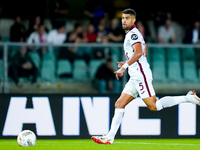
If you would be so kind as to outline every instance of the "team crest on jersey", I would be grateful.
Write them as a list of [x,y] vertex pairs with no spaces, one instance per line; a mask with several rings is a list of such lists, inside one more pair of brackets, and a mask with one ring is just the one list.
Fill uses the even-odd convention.
[[137,40],[138,38],[139,37],[135,34],[132,34],[131,37],[132,40]]

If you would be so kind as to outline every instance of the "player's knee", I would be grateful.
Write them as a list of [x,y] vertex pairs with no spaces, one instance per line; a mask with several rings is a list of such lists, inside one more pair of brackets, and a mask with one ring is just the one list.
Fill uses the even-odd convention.
[[115,108],[119,108],[120,104],[117,100],[115,103]]
[[152,111],[157,111],[157,110],[156,106],[149,106],[148,108]]
[[124,105],[118,101],[116,101],[115,104],[115,108],[124,108],[126,106],[122,106]]

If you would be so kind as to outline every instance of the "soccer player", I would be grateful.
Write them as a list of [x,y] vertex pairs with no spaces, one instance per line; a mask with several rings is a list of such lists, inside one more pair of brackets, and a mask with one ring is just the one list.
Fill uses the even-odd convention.
[[164,97],[157,101],[154,89],[152,85],[152,74],[148,63],[146,58],[147,54],[147,48],[144,40],[141,34],[135,26],[136,16],[136,12],[132,9],[124,9],[122,17],[122,26],[126,33],[124,44],[124,48],[125,54],[127,61],[125,62],[118,62],[118,66],[120,69],[115,72],[117,79],[123,76],[124,71],[128,68],[128,72],[130,76],[130,78],[123,90],[120,97],[118,99],[115,104],[115,112],[112,121],[110,130],[108,134],[104,136],[94,136],[90,138],[94,141],[99,144],[113,144],[114,138],[121,123],[122,122],[125,110],[125,106],[139,95],[151,111],[159,111],[165,108],[170,107],[182,103],[191,103],[195,104],[200,105],[200,99],[194,91],[188,91],[187,95],[181,96],[168,96]]

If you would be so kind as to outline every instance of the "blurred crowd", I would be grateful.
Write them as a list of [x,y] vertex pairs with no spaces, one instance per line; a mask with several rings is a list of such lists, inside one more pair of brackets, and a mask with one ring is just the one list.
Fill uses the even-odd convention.
[[[66,24],[70,21],[69,17],[74,15],[71,13],[72,9],[66,0],[49,0],[49,2],[45,4],[44,2],[38,7],[38,11],[34,12],[31,12],[31,17],[28,18],[29,26],[27,29],[23,23],[20,15],[15,16],[15,23],[11,26],[10,31],[10,42],[17,42],[21,41],[29,43],[50,43],[59,44],[67,42],[78,43],[89,43],[93,42],[104,43],[112,42],[116,43],[123,42],[124,32],[121,28],[121,16],[124,9],[132,6],[133,2],[128,0],[113,0],[109,2],[103,1],[98,1],[88,0],[82,7],[79,12],[76,13],[76,15],[84,16],[85,20],[89,21],[85,24],[80,24],[78,19],[75,24],[72,31],[66,28]],[[176,43],[178,38],[182,40],[178,43],[199,43],[199,26],[199,16],[193,17],[193,21],[188,23],[186,27],[182,28],[181,23],[179,27],[176,21],[177,20],[173,21],[173,16],[175,14],[168,11],[152,11],[148,14],[143,15],[138,7],[136,7],[136,11],[138,14],[136,22],[136,26],[145,38],[146,42],[163,43]],[[51,29],[44,25],[44,11],[48,12],[48,19],[50,20],[52,27]],[[183,35],[178,34],[177,26],[184,30]],[[47,5],[48,9],[44,9],[44,5]],[[21,14],[24,14],[23,10],[24,9],[20,10]],[[1,7],[0,5],[0,18],[1,16]],[[37,5],[37,3],[33,3],[33,5]],[[134,4],[137,6],[136,1]],[[151,20],[154,23],[150,23]],[[177,36],[183,36],[181,37],[175,37]]]
[[[119,18],[109,19],[106,14],[102,13],[105,15],[98,17],[98,21],[93,19],[89,24],[85,25],[78,22],[74,24],[74,28],[72,31],[66,32],[66,20],[61,19],[57,20],[58,19],[51,20],[54,29],[49,30],[44,24],[41,16],[37,16],[32,20],[30,20],[30,24],[27,30],[23,24],[20,16],[16,16],[14,24],[10,28],[10,42],[26,42],[30,44],[49,43],[53,44],[72,43],[110,43],[108,42],[115,43],[122,43],[124,38],[125,33],[121,28],[121,23]],[[140,20],[136,22],[136,26],[142,34],[144,38],[146,38],[146,42],[169,43],[176,43],[176,31],[170,18],[166,18],[163,23],[160,24],[156,29],[156,35],[157,33],[156,39],[149,39],[147,34],[149,34],[148,28],[146,28]],[[200,23],[197,19],[191,27],[186,30],[185,35],[182,41],[182,43],[200,44]]]
[[[84,25],[78,22],[74,24],[73,30],[69,32],[66,32],[66,22],[63,20],[56,21],[52,21],[54,28],[50,30],[43,24],[43,20],[40,16],[36,16],[33,21],[30,21],[29,29],[26,29],[21,20],[21,16],[16,16],[14,24],[10,28],[10,42],[26,42],[30,44],[49,43],[55,44],[70,43],[96,43],[94,42],[101,43],[122,43],[124,38],[125,33],[121,28],[121,23],[119,18],[114,18],[109,20],[106,15],[100,17],[97,26],[92,22],[86,25]],[[145,39],[147,37],[146,42],[169,43],[176,43],[176,31],[170,18],[166,18],[166,19],[162,25],[161,23],[157,29],[157,34],[156,39],[149,39],[147,34],[147,30],[141,21],[136,21],[136,26]],[[193,25],[186,30],[184,38],[183,37],[182,43],[199,44],[200,42],[200,22],[197,20],[193,22]]]
[[[37,12],[30,17],[29,23],[29,27],[25,29],[25,26],[22,22],[22,16],[19,15],[15,17],[15,23],[11,26],[10,31],[10,41],[13,42],[41,43],[50,43],[59,44],[67,42],[76,43],[89,43],[96,42],[100,43],[117,42],[123,42],[124,32],[121,28],[121,16],[123,9],[131,7],[132,3],[129,1],[113,0],[113,11],[109,10],[104,1],[100,2],[93,1],[89,0],[85,5],[80,11],[81,15],[86,17],[84,18],[90,22],[86,24],[81,24],[78,20],[74,25],[73,31],[67,29],[66,24],[68,20],[69,14],[72,8],[70,8],[66,0],[50,0],[48,4],[49,9],[48,12],[50,21],[53,28],[54,29],[50,29],[44,25],[44,16]],[[183,28],[184,30],[183,35],[178,34],[177,28],[174,24],[173,18],[173,14],[169,12],[159,12],[159,11],[155,13],[151,12],[151,15],[146,15],[152,17],[143,19],[141,14],[137,17],[136,26],[145,38],[146,42],[163,43],[176,43],[178,40],[178,43],[199,43],[199,26],[199,18],[195,19],[189,23],[192,26],[187,26],[187,28]],[[147,23],[147,20],[152,20],[153,24]]]
[[[123,43],[125,34],[121,27],[121,17],[123,9],[131,7],[131,2],[127,0],[123,1],[118,0],[114,0],[114,5],[115,9],[112,15],[107,12],[103,3],[95,1],[88,1],[81,13],[88,19],[87,24],[81,24],[78,19],[75,23],[72,30],[68,30],[66,25],[70,20],[66,19],[71,9],[66,0],[51,0],[49,4],[49,18],[52,28],[48,28],[44,23],[44,19],[42,15],[36,15],[30,19],[28,28],[26,28],[22,21],[22,17],[18,14],[14,19],[14,24],[11,25],[10,30],[10,42],[25,42],[29,44],[33,44],[48,43],[53,44],[76,43]],[[112,73],[114,68],[110,66],[112,64],[111,53],[104,53],[105,49],[94,49],[82,47],[80,48],[74,47],[62,48],[62,47],[52,50],[50,48],[42,47],[34,47],[31,46],[27,47],[21,47],[18,53],[12,59],[10,71],[16,84],[19,85],[18,76],[33,76],[32,80],[32,84],[36,83],[38,71],[37,68],[31,59],[27,54],[27,52],[38,52],[42,60],[43,55],[47,53],[53,54],[58,59],[68,59],[73,65],[74,59],[84,59],[88,65],[91,58],[100,59],[104,59],[108,61],[99,69],[104,71],[107,69],[102,69],[107,63],[109,67],[107,70],[109,75],[110,69]],[[177,43],[177,36],[181,36],[181,43],[200,44],[200,23],[198,19],[193,21],[190,27],[185,28],[184,35],[178,35],[172,19],[173,18],[171,13],[167,12],[167,13],[152,15],[151,22],[148,24],[145,20],[139,19],[136,22],[136,26],[143,36],[146,42],[152,43]],[[115,81],[111,86],[110,80],[106,79],[108,86],[101,79],[106,74],[101,74],[98,70],[95,78],[99,79],[99,85],[102,85],[100,89],[101,93],[104,93],[106,87],[117,87]],[[113,73],[113,75],[110,76],[113,82],[114,81]]]
[[[91,22],[84,28],[84,26],[78,22],[74,24],[74,28],[71,32],[66,32],[66,23],[63,19],[55,20],[57,19],[52,20],[53,29],[49,30],[44,26],[42,18],[40,16],[36,16],[33,21],[31,21],[28,29],[23,25],[21,17],[17,16],[14,23],[10,28],[10,42],[25,42],[29,44],[36,44],[48,43],[52,44],[75,43],[106,43],[110,42],[117,43],[122,43],[125,35],[123,31],[120,27],[120,23],[118,19],[114,18],[108,25],[108,19],[105,15],[100,17],[99,22],[96,26]],[[13,78],[17,86],[22,86],[22,83],[19,82],[19,77],[28,77],[32,76],[31,81],[32,85],[35,86],[37,81],[38,72],[39,72],[38,68],[35,66],[34,62],[28,54],[28,52],[33,52],[38,53],[41,58],[47,53],[51,54],[57,60],[64,59],[68,59],[73,66],[74,59],[84,59],[88,65],[91,59],[105,59],[100,67],[98,68],[95,76],[94,87],[96,87],[100,93],[105,93],[108,89],[115,93],[120,90],[120,82],[115,79],[114,70],[113,66],[110,52],[105,52],[105,48],[100,48],[80,47],[54,47],[28,46],[22,46],[16,54],[12,56],[9,71],[9,76]]]
[[89,23],[87,26],[81,24],[77,21],[78,22],[74,24],[73,30],[69,32],[66,32],[66,23],[64,20],[52,21],[53,27],[55,27],[51,30],[50,30],[44,26],[43,21],[40,16],[36,16],[33,21],[29,21],[31,22],[28,29],[25,29],[25,27],[22,22],[20,16],[17,16],[13,25],[11,26],[10,31],[10,41],[13,42],[19,42],[36,43],[34,44],[43,43],[50,43],[54,44],[71,43],[92,43],[96,42],[101,43],[106,43],[110,42],[119,43],[123,42],[124,33],[122,29],[120,28],[120,24],[119,20],[115,18],[108,22],[108,18],[106,16],[102,16],[99,20],[99,22],[97,26],[96,27],[93,23]]

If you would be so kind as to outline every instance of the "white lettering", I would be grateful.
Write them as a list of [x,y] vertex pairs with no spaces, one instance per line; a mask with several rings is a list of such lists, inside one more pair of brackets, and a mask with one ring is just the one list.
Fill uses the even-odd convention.
[[178,109],[178,134],[181,135],[196,135],[196,105],[187,103],[181,103],[183,104],[179,104]]
[[93,97],[93,101],[91,98],[92,97],[81,97],[81,101],[87,125],[89,132],[90,135],[99,135],[108,133],[109,127],[109,115],[110,117],[109,111],[110,107],[109,109],[110,100],[109,97]]
[[80,135],[80,102],[79,97],[64,97],[63,100],[63,135],[68,136],[76,135]]
[[25,97],[12,97],[10,101],[10,105],[9,106],[7,115],[3,131],[3,135],[6,136],[12,136],[17,135],[21,132],[23,127],[23,123],[35,123],[36,127],[37,135],[43,136],[56,135],[56,132],[54,127],[53,118],[51,112],[49,101],[50,100],[46,97],[33,97],[32,100],[33,104],[33,108],[26,108],[27,98]]

